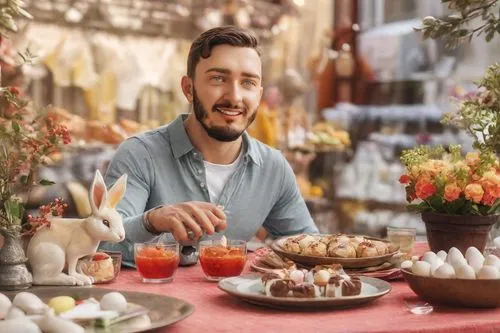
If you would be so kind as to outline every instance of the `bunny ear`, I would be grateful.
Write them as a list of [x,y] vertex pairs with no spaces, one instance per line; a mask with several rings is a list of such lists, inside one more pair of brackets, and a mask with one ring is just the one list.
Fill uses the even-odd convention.
[[103,178],[99,170],[96,170],[90,193],[90,201],[92,209],[94,213],[99,211],[107,201],[107,193],[106,186],[104,182]]
[[126,190],[127,180],[127,174],[123,174],[118,180],[112,187],[109,191],[108,194],[108,198],[107,203],[108,207],[113,208],[115,208],[124,195]]

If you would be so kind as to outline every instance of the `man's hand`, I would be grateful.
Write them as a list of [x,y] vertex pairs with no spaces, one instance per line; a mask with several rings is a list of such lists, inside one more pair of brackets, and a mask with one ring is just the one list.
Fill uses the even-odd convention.
[[185,202],[172,205],[167,205],[152,211],[148,214],[148,219],[153,227],[160,232],[171,232],[175,239],[180,242],[189,240],[188,234],[189,230],[193,233],[194,239],[199,239],[204,233],[211,235],[216,231],[224,230],[227,226],[226,217],[222,209],[212,203],[195,201]]

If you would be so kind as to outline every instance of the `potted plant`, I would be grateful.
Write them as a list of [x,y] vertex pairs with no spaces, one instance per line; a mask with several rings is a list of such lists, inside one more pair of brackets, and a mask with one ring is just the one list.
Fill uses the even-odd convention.
[[[463,157],[459,146],[451,146],[447,152],[443,147],[430,148],[424,146],[402,152],[401,159],[406,168],[406,173],[400,177],[400,182],[406,186],[407,198],[410,210],[420,213],[426,225],[427,237],[432,251],[447,250],[454,245],[464,252],[471,245],[483,251],[492,226],[499,221],[500,191],[500,167],[498,157],[500,150],[500,64],[496,63],[490,66],[478,84],[477,93],[460,101],[456,110],[443,116],[443,123],[454,125],[466,131],[474,138],[474,151]],[[422,27],[415,30],[422,31],[425,38],[444,38],[447,46],[452,48],[464,41],[470,41],[473,37],[483,35],[488,42],[500,33],[500,17],[498,17],[498,0],[441,0],[456,13],[443,18],[427,17],[422,20]],[[482,18],[478,24],[476,18]]]
[[448,152],[441,146],[431,148],[424,145],[415,149],[407,150],[402,153],[401,159],[406,169],[406,173],[401,176],[399,182],[405,185],[409,210],[423,214],[422,218],[426,225],[427,236],[431,250],[436,252],[440,250],[448,251],[453,246],[464,252],[470,246],[474,246],[481,250],[485,247],[488,234],[493,226],[499,219],[498,212],[500,208],[500,166],[498,158],[493,152],[486,150],[468,153],[465,157],[461,154],[461,146],[450,146]]
[[[4,244],[0,251],[0,289],[20,289],[30,287],[32,280],[31,276],[26,266],[26,259],[21,242],[22,222],[24,215],[24,203],[20,195],[29,191],[33,186],[54,184],[50,181],[36,178],[36,172],[39,166],[50,161],[50,156],[59,150],[61,144],[70,143],[70,137],[66,127],[58,123],[56,116],[44,109],[37,109],[26,100],[18,87],[0,87],[0,233],[4,240]],[[6,42],[6,31],[17,31],[14,18],[20,16],[31,18],[19,5],[19,1],[8,1],[0,4],[0,42]],[[29,59],[29,54],[20,57],[24,60]]]

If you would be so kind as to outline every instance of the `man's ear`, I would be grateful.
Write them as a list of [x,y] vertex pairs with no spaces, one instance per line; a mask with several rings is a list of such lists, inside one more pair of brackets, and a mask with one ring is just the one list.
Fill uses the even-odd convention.
[[182,90],[187,99],[189,103],[192,103],[193,101],[193,83],[192,79],[187,76],[183,76],[181,80],[181,84]]

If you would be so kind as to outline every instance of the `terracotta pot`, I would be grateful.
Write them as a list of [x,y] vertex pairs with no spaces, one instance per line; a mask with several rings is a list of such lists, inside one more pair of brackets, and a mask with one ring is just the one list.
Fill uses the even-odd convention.
[[447,251],[452,247],[457,247],[463,254],[471,246],[478,248],[481,252],[484,251],[489,235],[493,225],[500,220],[500,215],[484,216],[474,216],[452,215],[427,212],[422,214],[422,220],[425,222],[428,240],[430,248],[433,252],[437,252],[441,250]]

